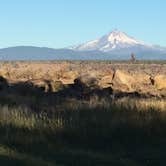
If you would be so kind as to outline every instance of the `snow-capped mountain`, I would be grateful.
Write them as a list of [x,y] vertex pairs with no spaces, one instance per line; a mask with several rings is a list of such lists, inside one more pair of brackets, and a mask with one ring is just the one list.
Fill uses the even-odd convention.
[[125,33],[118,30],[113,30],[113,31],[105,35],[98,39],[90,41],[86,43],[76,46],[75,46],[70,49],[77,51],[95,51],[110,52],[122,52],[122,50],[125,54],[126,50],[129,53],[134,52],[151,51],[165,51],[166,49],[158,46],[154,46],[149,44],[147,44],[142,41],[141,41],[129,36]]
[[131,53],[134,53],[137,59],[158,59],[156,60],[162,59],[166,60],[166,48],[161,47],[156,45],[156,46],[151,45],[135,39],[134,38],[129,36],[123,32],[117,30],[113,30],[113,31],[107,34],[100,38],[74,47],[59,49],[57,49],[42,47],[24,46],[12,47],[0,49],[0,59],[3,60],[53,60],[58,59],[83,60],[97,60],[95,59],[102,60],[114,59],[117,60],[125,60],[130,58]]

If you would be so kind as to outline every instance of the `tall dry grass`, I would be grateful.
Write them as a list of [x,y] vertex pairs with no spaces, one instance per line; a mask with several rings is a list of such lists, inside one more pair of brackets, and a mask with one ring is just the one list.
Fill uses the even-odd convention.
[[[107,161],[106,165],[117,164],[123,165],[123,164],[136,163],[143,162],[145,163],[140,165],[146,165],[146,160],[144,154],[146,154],[148,148],[151,155],[155,157],[153,162],[160,161],[164,162],[160,156],[164,155],[165,151],[160,148],[161,144],[164,149],[165,147],[166,141],[166,123],[165,100],[151,99],[138,99],[124,98],[111,101],[107,99],[100,99],[95,97],[88,101],[82,101],[73,99],[69,99],[58,105],[50,111],[47,105],[47,109],[36,112],[31,109],[24,106],[9,106],[5,104],[0,106],[0,144],[4,147],[9,147],[14,150],[18,154],[29,154],[25,156],[34,156],[37,158],[42,158],[46,161],[54,161],[51,163],[56,163],[64,165],[70,165],[71,163],[74,165],[85,165],[85,160],[91,164],[92,161],[97,164],[97,160],[102,166]],[[94,155],[88,156],[87,158],[83,157],[88,151],[92,151],[95,153],[100,152],[99,154],[106,152],[112,156],[112,158],[107,158],[99,156],[94,160]],[[72,152],[76,149],[83,152],[83,156],[79,156],[75,158],[71,155],[78,156]],[[137,149],[141,148],[141,152],[134,154],[132,148]],[[118,154],[123,159],[123,163],[114,155],[114,153]],[[155,146],[159,148],[156,150],[161,151],[157,156],[155,149],[150,149]],[[70,154],[64,149],[70,149]],[[125,160],[127,156],[129,160]],[[28,164],[28,158],[26,158]]]

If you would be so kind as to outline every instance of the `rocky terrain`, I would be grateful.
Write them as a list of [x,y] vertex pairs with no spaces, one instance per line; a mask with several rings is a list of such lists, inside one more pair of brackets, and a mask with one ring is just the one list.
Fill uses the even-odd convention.
[[[75,87],[80,87],[82,88],[80,92],[82,96],[83,95],[91,92],[96,89],[99,90],[111,90],[111,93],[134,93],[138,95],[151,96],[162,97],[166,97],[166,64],[157,62],[158,63],[153,62],[147,63],[139,62],[135,63],[125,62],[98,61],[70,61],[34,62],[21,62],[1,62],[0,71],[0,76],[5,79],[8,83],[10,85],[17,83],[26,83],[36,87],[46,92],[57,92],[65,88],[72,88],[73,91],[70,93],[74,93],[74,90],[78,92],[79,90]],[[4,82],[2,78],[1,83],[1,87],[3,87]]]
[[133,63],[126,61],[31,61],[33,62],[9,61],[11,62],[0,62],[0,150],[0,163],[6,166],[6,161],[15,165],[50,165],[118,165],[122,166],[130,165],[134,166],[161,165],[165,165],[166,161],[165,153],[166,145],[166,65],[165,61],[145,61],[137,61]]

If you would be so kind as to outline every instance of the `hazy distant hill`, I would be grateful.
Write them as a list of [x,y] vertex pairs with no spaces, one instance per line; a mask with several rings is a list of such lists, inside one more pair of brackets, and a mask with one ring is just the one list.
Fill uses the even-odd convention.
[[130,37],[123,32],[116,30],[115,30],[98,39],[76,46],[68,48],[62,49],[55,49],[44,47],[21,46],[16,47],[12,47],[0,49],[0,59],[3,60],[44,60],[65,59],[129,59],[132,52],[133,53],[135,54],[137,59],[166,59],[166,48],[158,46],[150,45],[143,42],[135,39],[132,37]]
[[12,47],[1,49],[0,50],[0,59],[3,60],[44,60],[63,59],[94,59],[99,58],[101,59],[106,58],[110,58],[110,56],[108,54],[100,52],[101,51],[83,51],[81,52],[68,49],[55,49],[43,47],[39,47],[23,46],[20,46],[16,47]]

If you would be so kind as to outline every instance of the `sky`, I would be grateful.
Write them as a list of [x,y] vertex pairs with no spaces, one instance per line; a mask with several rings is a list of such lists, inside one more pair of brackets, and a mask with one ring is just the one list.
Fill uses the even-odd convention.
[[163,46],[166,46],[166,0],[0,0],[0,48],[15,46],[35,46],[57,48],[62,48],[79,44],[98,38],[114,29],[117,29],[126,33],[138,39],[146,42]]

